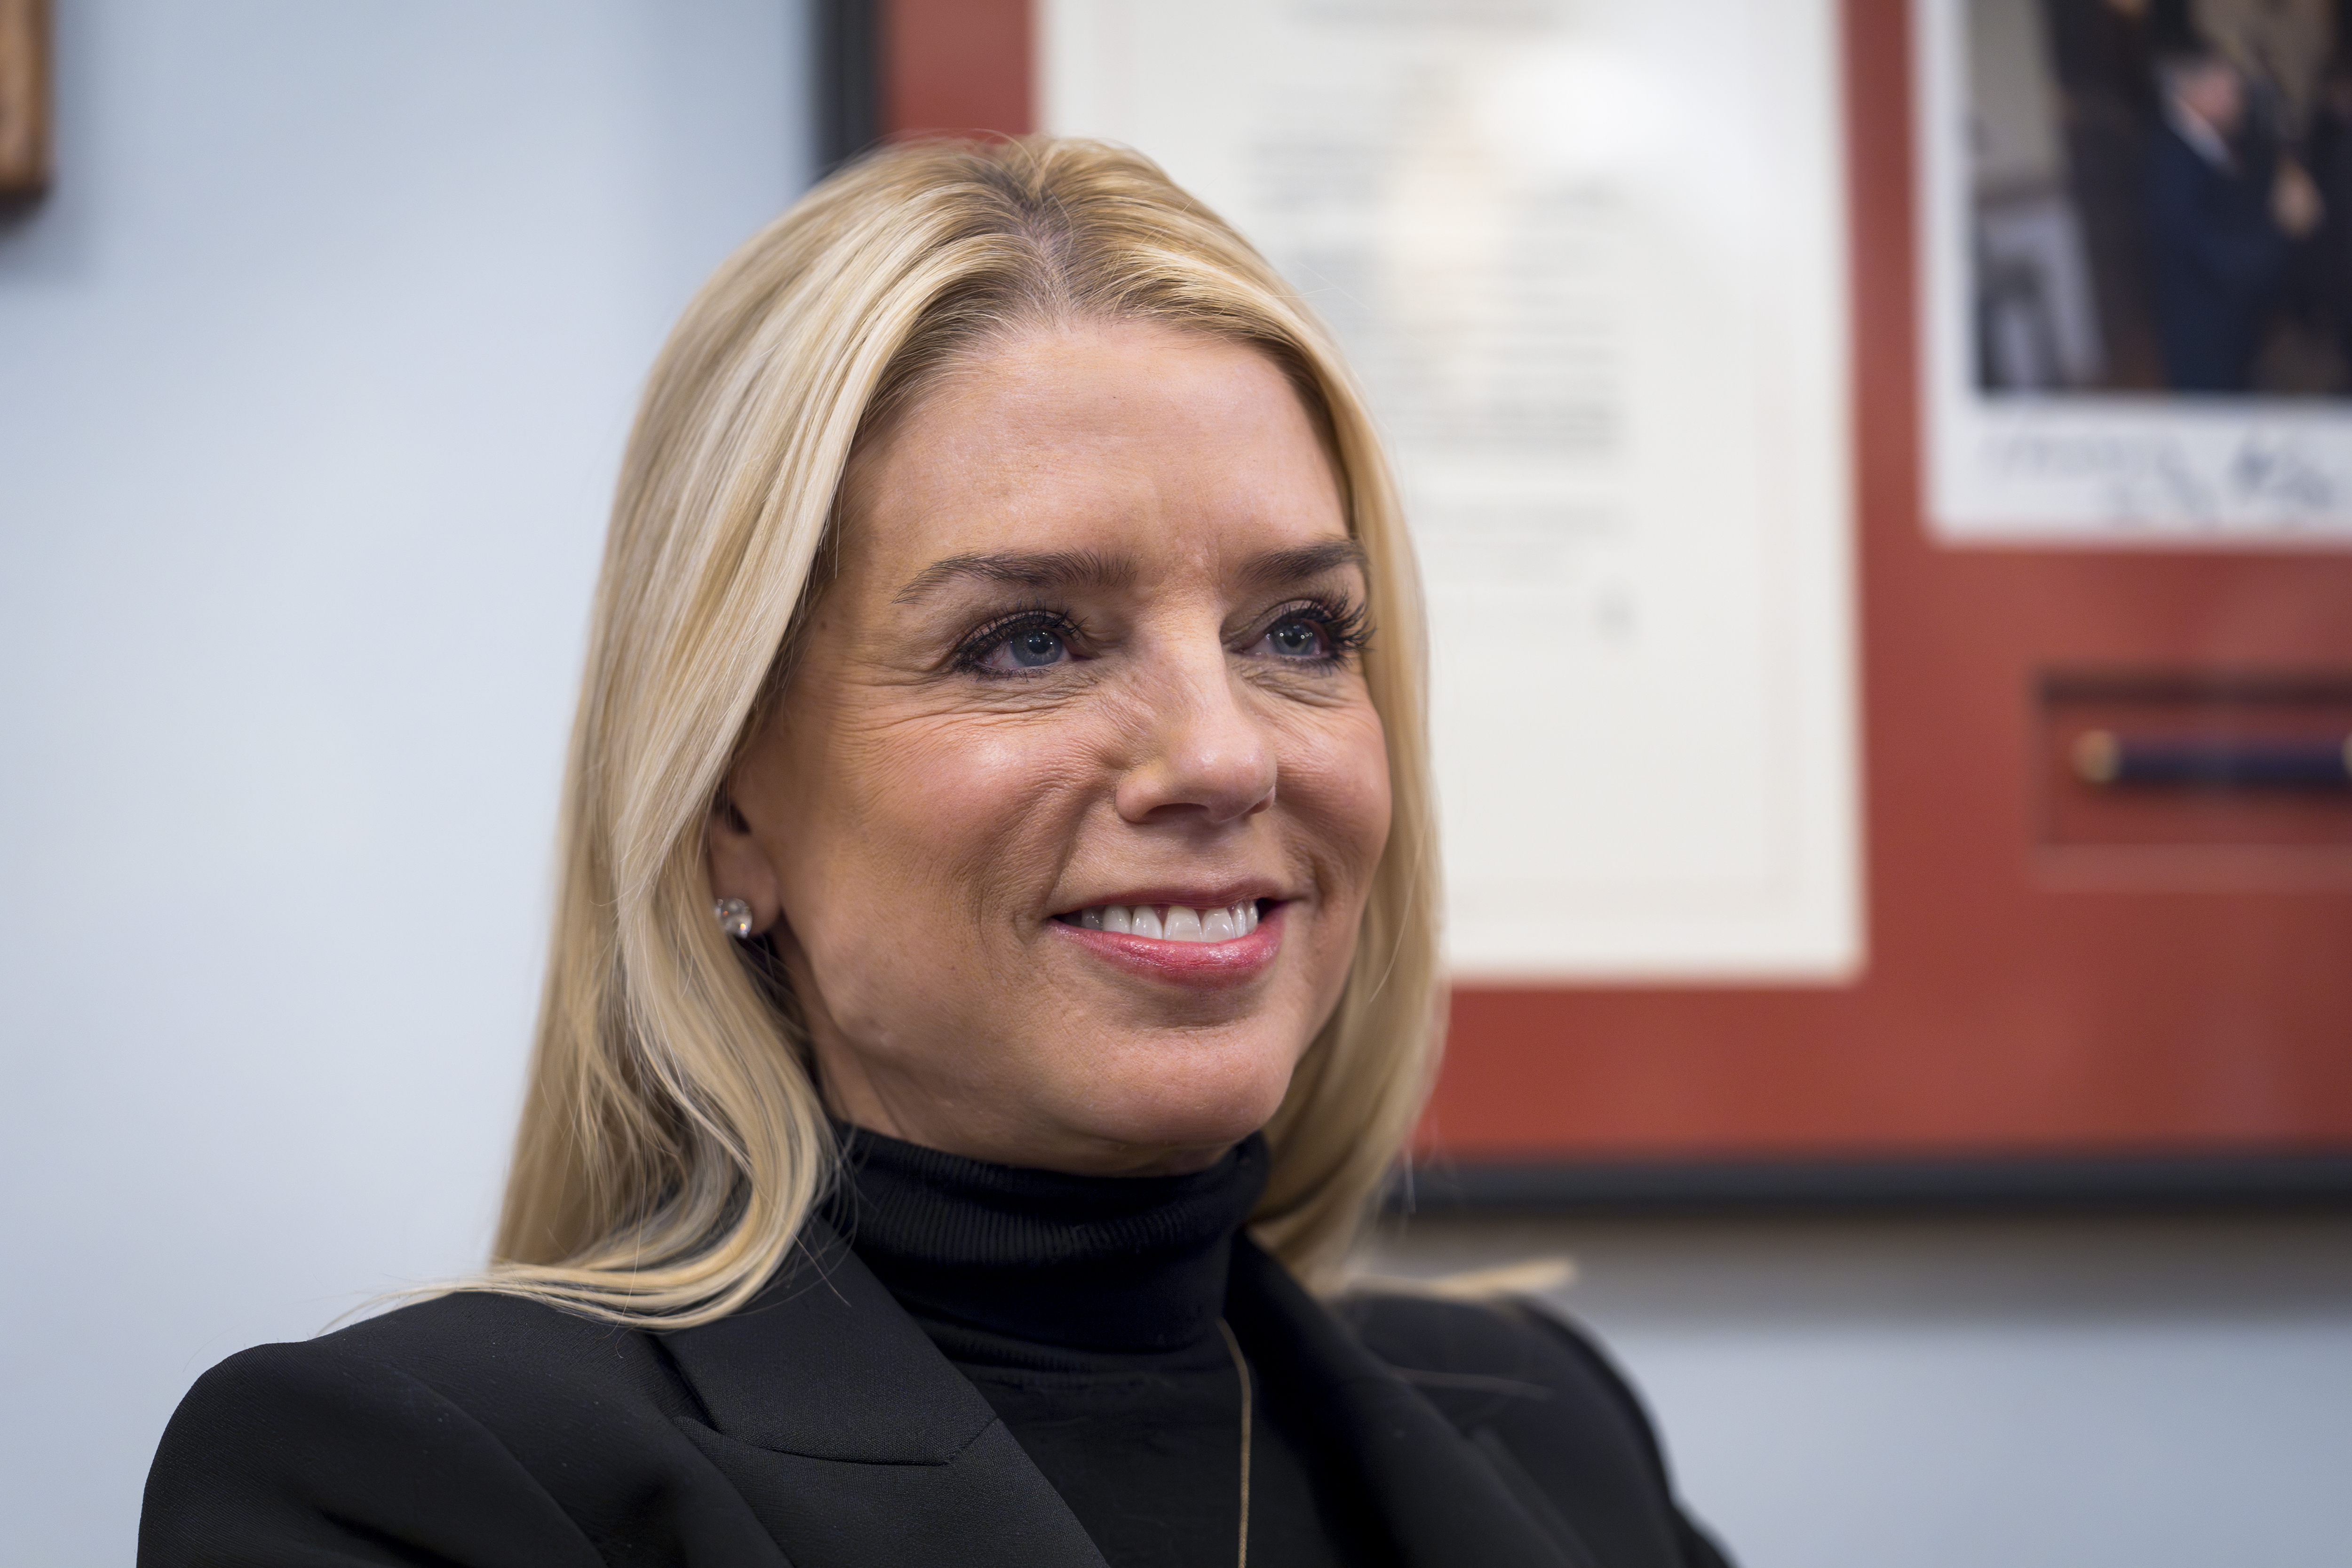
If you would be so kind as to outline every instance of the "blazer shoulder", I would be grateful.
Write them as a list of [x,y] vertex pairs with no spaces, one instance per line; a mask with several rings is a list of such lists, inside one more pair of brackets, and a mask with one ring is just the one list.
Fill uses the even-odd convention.
[[1369,1293],[1344,1298],[1336,1307],[1364,1344],[1523,1485],[1551,1500],[1578,1524],[1603,1563],[1678,1560],[1693,1568],[1723,1568],[1728,1558],[1680,1509],[1654,1422],[1634,1385],[1587,1329],[1547,1306],[1515,1297],[1472,1302],[1400,1294]]
[[645,1500],[694,1490],[701,1465],[675,1423],[696,1406],[652,1337],[515,1298],[460,1291],[409,1306],[308,1342],[257,1346],[230,1357],[198,1379],[166,1427],[150,1473],[142,1521],[142,1564],[242,1560],[241,1552],[292,1561],[480,1563],[631,1561],[632,1548],[664,1531]]
[[458,1398],[475,1393],[510,1398],[534,1389],[605,1398],[635,1394],[683,1414],[693,1414],[692,1396],[669,1363],[655,1334],[567,1311],[540,1301],[488,1290],[459,1290],[406,1305],[301,1343],[269,1347],[294,1361],[326,1366],[361,1362],[394,1367]]
[[677,1415],[701,1416],[698,1402],[652,1334],[561,1310],[539,1301],[486,1291],[457,1291],[410,1304],[308,1341],[259,1345],[228,1358],[199,1380],[186,1401],[196,1412],[260,1399],[282,1407],[312,1400],[342,1401],[352,1388],[392,1381],[429,1394],[528,1452],[538,1448],[550,1429],[568,1429],[595,1412],[597,1419],[626,1426],[632,1417],[665,1425]]

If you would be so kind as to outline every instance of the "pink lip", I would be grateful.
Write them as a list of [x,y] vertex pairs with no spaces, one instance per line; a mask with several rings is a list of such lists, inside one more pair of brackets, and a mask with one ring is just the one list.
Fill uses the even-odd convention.
[[[1187,942],[1084,929],[1058,921],[1047,922],[1056,936],[1075,942],[1107,963],[1139,975],[1201,989],[1234,988],[1255,979],[1273,963],[1280,948],[1288,902],[1276,902],[1261,915],[1258,928],[1248,935],[1217,942]],[[1136,897],[1133,902],[1153,901]]]

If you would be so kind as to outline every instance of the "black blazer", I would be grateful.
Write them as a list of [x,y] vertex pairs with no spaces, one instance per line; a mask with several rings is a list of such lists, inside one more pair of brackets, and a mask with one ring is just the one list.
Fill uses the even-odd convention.
[[[198,1380],[164,1434],[148,1483],[138,1560],[150,1568],[235,1563],[249,1568],[344,1568],[354,1564],[689,1565],[693,1568],[1105,1568],[1102,1555],[989,1405],[830,1229],[810,1222],[807,1262],[783,1273],[748,1309],[705,1327],[659,1334],[620,1329],[509,1297],[459,1292],[301,1343],[262,1346],[234,1356]],[[1245,1238],[1237,1243],[1227,1316],[1269,1390],[1316,1410],[1354,1462],[1404,1564],[1475,1568],[1722,1568],[1723,1559],[1676,1509],[1650,1426],[1627,1384],[1580,1334],[1536,1312],[1381,1297],[1326,1309]]]

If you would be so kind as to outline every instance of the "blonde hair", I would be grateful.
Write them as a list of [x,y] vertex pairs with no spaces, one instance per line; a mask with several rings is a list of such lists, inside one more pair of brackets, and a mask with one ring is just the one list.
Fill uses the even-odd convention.
[[1255,345],[1282,364],[1327,427],[1378,626],[1363,670],[1386,729],[1393,819],[1341,1000],[1307,1050],[1270,1125],[1271,1179],[1252,1223],[1264,1243],[1309,1279],[1322,1279],[1352,1241],[1423,1100],[1437,1048],[1436,868],[1429,788],[1421,603],[1398,502],[1368,414],[1324,331],[1255,252],[1139,154],[1098,142],[1030,139],[898,146],[839,172],[730,256],[689,305],[656,363],[626,453],[606,548],[564,791],[555,927],[528,1089],[490,1273],[475,1283],[619,1321],[678,1328],[719,1318],[745,1303],[783,1260],[835,1169],[833,1140],[789,989],[716,925],[705,858],[705,828],[730,765],[760,719],[817,576],[845,468],[861,433],[956,358],[1010,331],[1087,319],[1144,320]]

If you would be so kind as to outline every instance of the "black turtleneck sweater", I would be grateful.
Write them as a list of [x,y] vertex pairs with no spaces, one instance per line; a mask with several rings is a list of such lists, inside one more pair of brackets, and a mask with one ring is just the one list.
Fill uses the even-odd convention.
[[[1236,1559],[1240,1477],[1241,1378],[1220,1329],[1234,1243],[1265,1184],[1264,1141],[1254,1136],[1199,1174],[1137,1178],[1084,1177],[984,1163],[844,1127],[846,1175],[826,1215],[950,1361],[976,1385],[1115,1568],[1217,1568]],[[1385,1543],[1366,1538],[1360,1484],[1300,1413],[1286,1409],[1255,1370],[1250,1560],[1284,1568],[1348,1568],[1392,1561]]]

